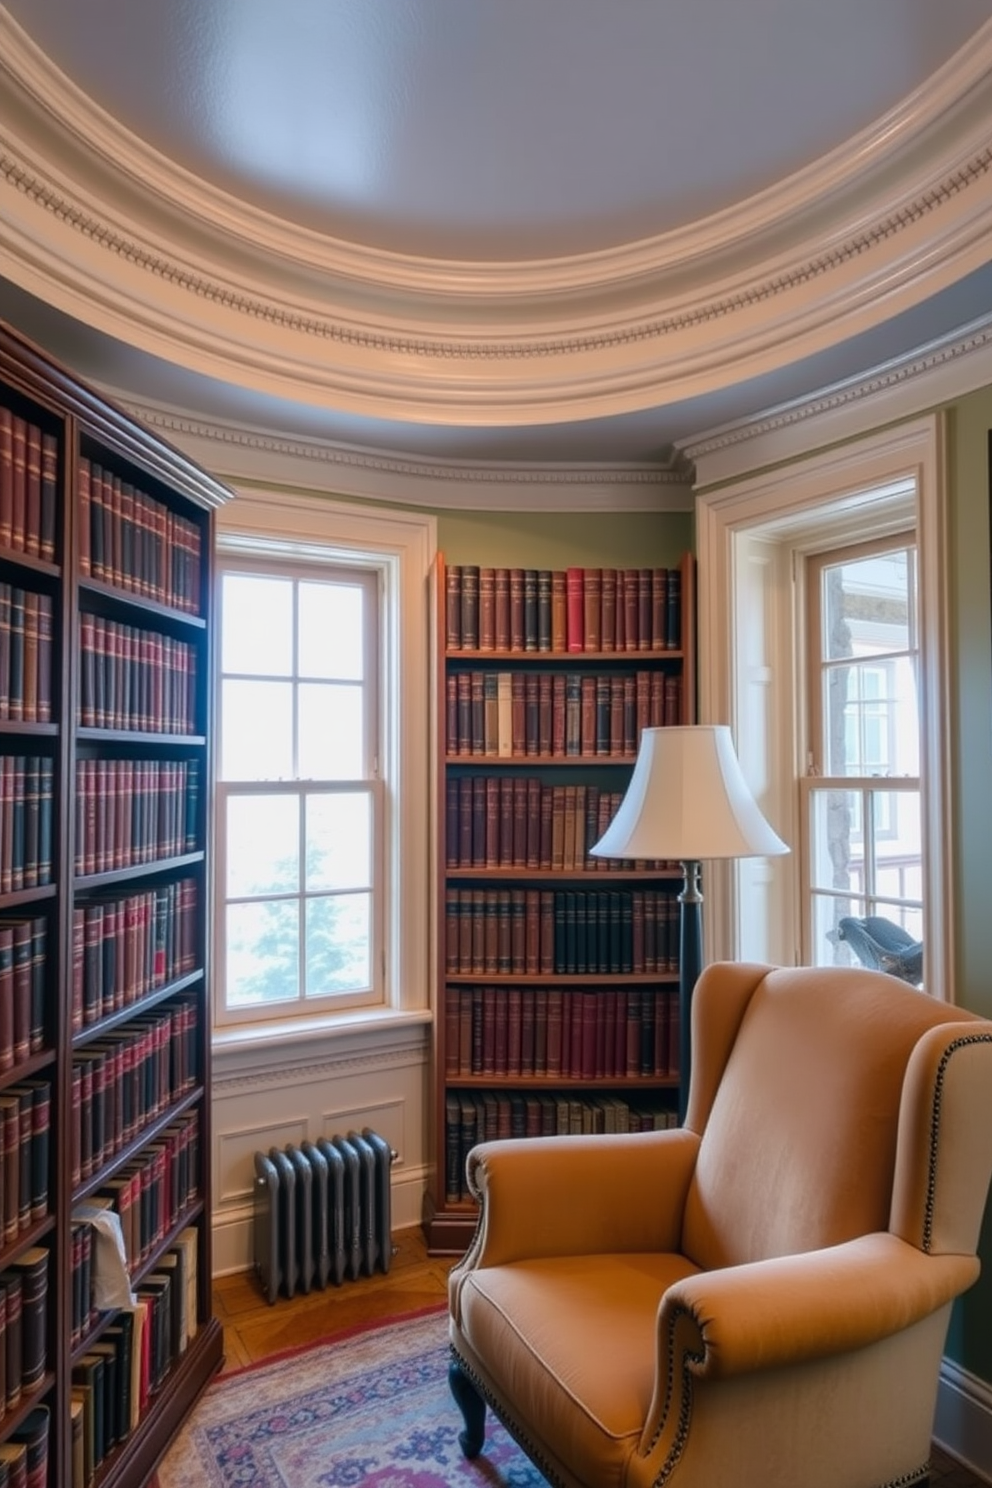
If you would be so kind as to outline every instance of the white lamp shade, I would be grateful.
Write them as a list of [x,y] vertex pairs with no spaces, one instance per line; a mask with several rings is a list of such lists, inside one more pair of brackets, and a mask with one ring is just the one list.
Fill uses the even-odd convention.
[[766,821],[747,786],[726,725],[697,725],[693,726],[648,728],[643,731],[632,778],[614,820],[590,852],[603,857],[674,860],[691,860],[787,854],[789,848]]

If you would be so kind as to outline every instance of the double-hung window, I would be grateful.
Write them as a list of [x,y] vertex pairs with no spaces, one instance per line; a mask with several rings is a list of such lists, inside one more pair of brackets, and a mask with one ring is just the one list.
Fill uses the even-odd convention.
[[[802,786],[806,847],[809,958],[815,964],[842,964],[871,956],[873,943],[882,945],[884,970],[897,966],[901,943],[922,941],[924,916],[920,762],[919,645],[916,542],[911,534],[832,551],[807,560],[809,660],[809,756]],[[863,934],[865,921],[872,940],[865,943]],[[922,956],[911,963],[922,974]]]
[[374,568],[221,555],[219,578],[219,746],[217,762],[219,1022],[281,1019],[381,1003],[384,996],[384,789],[381,769],[382,697],[379,576]]

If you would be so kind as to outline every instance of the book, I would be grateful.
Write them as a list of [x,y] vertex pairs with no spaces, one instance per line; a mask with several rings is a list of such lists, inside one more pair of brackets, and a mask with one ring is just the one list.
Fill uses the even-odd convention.
[[25,1449],[26,1488],[48,1488],[49,1474],[50,1411],[46,1405],[38,1405],[32,1409],[11,1434],[11,1442],[17,1445],[23,1445]]

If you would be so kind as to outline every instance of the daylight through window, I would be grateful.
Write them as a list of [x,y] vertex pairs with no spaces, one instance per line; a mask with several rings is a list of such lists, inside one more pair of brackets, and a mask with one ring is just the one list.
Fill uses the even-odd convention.
[[377,577],[368,570],[253,567],[228,563],[221,572],[218,794],[218,881],[221,900],[222,1018],[232,1021],[308,1013],[382,999],[380,879],[382,808],[379,762]]

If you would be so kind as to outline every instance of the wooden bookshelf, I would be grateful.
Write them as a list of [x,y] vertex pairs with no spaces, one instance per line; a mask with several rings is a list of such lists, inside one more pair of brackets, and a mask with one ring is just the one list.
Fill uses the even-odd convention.
[[688,554],[675,569],[504,570],[437,562],[439,871],[433,1101],[434,1160],[424,1228],[432,1253],[459,1253],[471,1238],[477,1210],[463,1183],[467,1148],[481,1138],[628,1129],[674,1121],[678,1102],[678,893],[683,882],[679,864],[606,861],[588,852],[614,815],[631,775],[642,727],[690,722],[694,716],[694,563]]
[[[4,1141],[0,1289],[17,1263],[47,1258],[43,1308],[29,1300],[38,1276],[21,1264],[31,1314],[20,1319],[30,1364],[29,1387],[0,1416],[0,1442],[10,1443],[48,1426],[47,1485],[74,1488],[72,1421],[73,1383],[100,1358],[105,1375],[102,1451],[91,1481],[101,1488],[139,1488],[222,1359],[222,1330],[211,1314],[208,909],[211,574],[214,511],[231,493],[89,389],[18,334],[0,325],[0,1132]],[[150,1375],[129,1409],[131,1372],[120,1361],[131,1310],[96,1305],[93,1212],[109,1209],[120,1218],[128,1280],[146,1319]],[[26,973],[17,960],[29,925]],[[14,949],[8,952],[3,931],[14,926]]]

